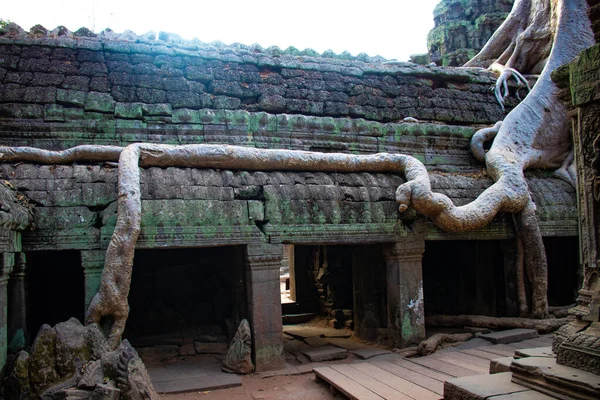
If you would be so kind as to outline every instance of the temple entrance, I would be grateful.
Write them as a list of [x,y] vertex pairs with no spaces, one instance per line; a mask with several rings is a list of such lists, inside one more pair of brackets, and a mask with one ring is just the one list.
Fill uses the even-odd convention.
[[[512,295],[506,291],[505,269],[502,243],[498,241],[426,241],[423,259],[423,268],[425,311],[427,315],[437,314],[456,315],[468,314],[473,315],[484,315],[498,317],[507,316],[519,310],[507,310],[507,297],[515,296],[512,301],[516,302],[516,290]],[[514,284],[514,275],[511,280]]]
[[85,310],[84,303],[84,274],[81,264],[79,251],[39,251],[28,253],[27,279],[28,291],[28,330],[32,341],[43,324],[54,325],[74,317],[83,322]]
[[578,291],[582,286],[582,272],[579,265],[579,245],[577,237],[544,237],[544,244],[546,251],[548,263],[548,303],[550,307],[562,307],[574,304],[578,295]]
[[[497,317],[515,317],[519,315],[517,291],[514,240],[494,241],[427,241],[423,258],[423,267],[425,310],[427,315],[439,314],[452,315],[483,315]],[[576,237],[544,237],[544,241],[548,263],[548,303],[550,307],[564,307],[575,303],[578,288],[581,287],[578,262],[578,243]],[[526,280],[526,290],[529,297],[531,290]]]
[[160,345],[179,346],[171,348],[171,352],[179,351],[183,355],[223,353],[235,331],[240,320],[246,317],[246,303],[243,252],[243,247],[224,247],[188,249],[150,250],[137,250],[134,261],[131,289],[129,296],[130,314],[124,337],[129,339],[136,348]]
[[305,315],[307,320],[311,317],[322,320],[321,324],[329,328],[356,330],[355,326],[359,328],[357,333],[367,339],[374,339],[377,334],[377,329],[387,327],[386,306],[385,264],[380,245],[295,245],[290,272],[290,286],[294,303],[282,304],[284,323],[295,323],[291,315]]

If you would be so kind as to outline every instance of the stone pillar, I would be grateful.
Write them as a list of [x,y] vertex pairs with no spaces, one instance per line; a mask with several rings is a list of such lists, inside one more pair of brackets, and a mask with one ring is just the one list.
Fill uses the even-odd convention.
[[7,351],[7,311],[8,307],[7,286],[9,278],[14,266],[14,253],[2,253],[0,260],[0,376],[2,375],[2,371],[6,363]]
[[384,251],[386,266],[388,328],[392,346],[401,348],[418,343],[425,339],[425,327],[424,304],[422,269],[422,257],[424,250],[424,241],[422,236],[410,236],[404,241],[387,245]]
[[287,253],[289,272],[289,280],[290,300],[296,301],[296,285],[295,262],[295,249],[293,244],[284,245],[284,252]]
[[27,274],[26,256],[23,252],[15,254],[15,264],[9,285],[8,336],[8,350],[12,352],[17,352],[25,348],[28,342],[27,321],[26,272]]
[[276,244],[257,243],[259,244],[249,244],[246,248],[246,273],[248,308],[249,319],[252,331],[254,360],[256,371],[262,371],[283,368],[285,364],[285,360],[283,352],[280,282],[279,277],[284,245]]
[[102,271],[104,266],[105,256],[105,251],[101,250],[86,250],[81,252],[81,263],[84,271],[85,287],[85,305],[84,316],[92,299],[98,291],[100,284]]

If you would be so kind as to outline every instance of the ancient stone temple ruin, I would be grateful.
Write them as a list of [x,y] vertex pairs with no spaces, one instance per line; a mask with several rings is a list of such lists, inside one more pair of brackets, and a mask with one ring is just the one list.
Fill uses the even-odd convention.
[[506,18],[513,5],[514,0],[481,0],[477,1],[453,0],[443,0],[434,8],[434,21],[435,25],[428,35],[427,42],[429,61],[443,66],[460,66],[464,64],[476,55]]
[[[401,348],[424,340],[426,318],[433,314],[513,317],[520,316],[514,222],[511,214],[501,213],[478,229],[465,232],[447,232],[413,209],[398,209],[396,189],[409,180],[403,171],[363,165],[360,160],[383,160],[379,153],[408,154],[427,167],[433,191],[447,195],[456,206],[469,203],[493,183],[482,162],[473,157],[469,144],[474,133],[505,118],[492,90],[497,76],[483,69],[451,69],[404,63],[387,64],[379,57],[318,54],[313,51],[186,41],[165,33],[157,39],[126,33],[57,30],[49,32],[39,25],[26,32],[11,24],[0,35],[0,145],[58,151],[82,145],[107,145],[114,155],[79,159],[60,160],[56,153],[43,153],[46,163],[5,152],[0,160],[2,209],[0,293],[0,368],[6,364],[7,355],[30,347],[40,327],[75,318],[82,322],[98,290],[117,219],[119,160],[120,149],[134,143],[151,143],[140,158],[139,189],[141,217],[128,299],[129,311],[123,337],[131,341],[153,335],[196,328],[230,340],[241,321],[247,318],[252,334],[252,360],[258,372],[283,367],[280,268],[288,264],[294,312],[327,313],[336,310],[352,310],[355,336]],[[548,303],[551,308],[573,304],[580,288],[577,199],[573,186],[545,171],[527,171],[526,176],[548,259]],[[208,145],[204,161],[178,165],[153,163],[153,145]],[[597,279],[586,268],[584,289],[593,294]],[[311,168],[289,159],[283,149],[312,153],[298,153]],[[233,163],[233,154],[248,154],[246,161]],[[510,111],[518,102],[508,97],[505,110]],[[345,167],[336,167],[333,160],[343,159]],[[47,388],[40,382],[36,388],[40,394]]]

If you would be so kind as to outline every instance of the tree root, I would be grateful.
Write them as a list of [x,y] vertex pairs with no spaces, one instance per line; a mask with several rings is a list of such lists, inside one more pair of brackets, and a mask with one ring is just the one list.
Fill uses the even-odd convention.
[[449,343],[463,342],[469,340],[475,336],[473,333],[445,334],[447,333],[438,333],[433,335],[419,344],[417,350],[418,354],[422,356],[426,356],[434,353],[438,348],[444,344]]
[[54,164],[81,161],[98,160],[105,157],[113,161],[117,152],[121,152],[119,160],[118,207],[116,226],[107,250],[105,265],[98,294],[92,300],[86,318],[89,323],[99,323],[103,317],[110,316],[114,319],[109,336],[112,345],[116,346],[120,340],[129,312],[127,298],[129,290],[135,245],[140,231],[141,213],[141,198],[139,182],[139,167],[163,167],[222,168],[246,170],[279,170],[341,172],[390,172],[403,173],[408,181],[397,188],[396,197],[401,212],[411,206],[418,212],[431,217],[438,225],[448,230],[460,231],[485,226],[498,212],[515,210],[508,196],[497,192],[498,187],[488,190],[473,203],[460,207],[455,207],[447,196],[432,192],[427,171],[421,162],[411,156],[394,154],[355,155],[298,151],[260,149],[221,145],[190,145],[178,146],[136,143],[123,148],[108,146],[81,146],[58,152],[27,148],[0,148],[0,161],[18,161],[23,160]]
[[[547,316],[547,264],[544,246],[535,215],[535,207],[529,195],[523,172],[527,168],[558,169],[555,175],[573,183],[573,163],[569,160],[571,149],[567,111],[565,106],[558,96],[559,90],[551,79],[551,74],[556,68],[569,62],[581,51],[594,43],[587,15],[587,3],[582,0],[517,0],[510,14],[484,47],[466,66],[480,65],[485,60],[490,60],[492,69],[500,73],[495,90],[497,98],[501,103],[508,93],[506,82],[512,75],[518,81],[526,81],[517,71],[535,73],[540,67],[544,66],[539,78],[534,87],[523,101],[509,113],[501,125],[481,130],[474,135],[471,147],[476,158],[480,161],[484,156],[488,173],[496,182],[489,190],[498,185],[516,199],[516,191],[522,195],[518,204],[515,219],[517,254],[517,279],[520,314],[541,318]],[[531,311],[527,308],[524,273],[527,273],[532,288]],[[483,143],[495,136],[494,141],[489,151],[485,153]]]
[[[0,161],[23,161],[55,164],[62,163],[104,161],[115,162],[119,154],[118,212],[117,224],[109,245],[99,291],[92,301],[86,317],[88,322],[98,322],[106,315],[115,318],[110,333],[111,346],[116,347],[121,337],[129,311],[127,302],[135,244],[140,230],[141,201],[139,183],[139,166],[210,168],[271,171],[276,170],[339,172],[389,172],[404,173],[407,181],[396,189],[396,200],[402,213],[410,206],[416,211],[431,218],[437,226],[447,231],[460,232],[484,227],[500,212],[520,212],[532,204],[523,172],[524,168],[558,168],[569,153],[570,141],[568,136],[566,107],[558,98],[558,89],[550,79],[551,72],[559,66],[571,61],[579,52],[594,43],[586,12],[587,6],[584,0],[552,0],[551,7],[545,5],[543,0],[517,0],[511,14],[480,54],[496,54],[490,50],[503,43],[506,50],[495,60],[504,66],[525,72],[546,59],[545,47],[552,35],[547,35],[547,26],[556,27],[554,45],[542,74],[528,96],[508,115],[499,128],[492,146],[485,156],[487,171],[496,182],[470,204],[457,208],[447,196],[432,192],[427,171],[421,162],[410,156],[394,154],[356,155],[261,149],[216,145],[192,145],[176,146],[134,143],[124,149],[112,146],[80,146],[59,152],[28,148],[0,148]],[[525,255],[526,270],[534,274],[544,273],[545,267],[532,264],[542,261],[538,245],[533,255]],[[542,317],[547,313],[540,289],[533,296],[533,316]],[[535,243],[534,213],[527,211],[522,224],[530,232],[522,237]],[[534,287],[547,278],[533,276]],[[558,320],[538,321],[541,327]],[[476,321],[470,321],[461,325],[477,326]],[[507,32],[519,33],[515,39],[512,34],[504,38]]]
[[541,333],[549,333],[554,331],[573,320],[573,318],[547,319],[541,320],[537,319],[498,317],[491,317],[479,315],[459,315],[455,316],[445,315],[435,315],[426,317],[426,325],[429,327],[462,327],[467,326],[494,329],[496,330],[521,328],[526,329],[534,329]]
[[496,136],[498,132],[502,125],[502,121],[498,121],[491,127],[478,130],[472,137],[470,143],[470,147],[471,151],[476,159],[481,162],[485,162],[485,156],[486,152],[484,147],[485,143],[492,141]]

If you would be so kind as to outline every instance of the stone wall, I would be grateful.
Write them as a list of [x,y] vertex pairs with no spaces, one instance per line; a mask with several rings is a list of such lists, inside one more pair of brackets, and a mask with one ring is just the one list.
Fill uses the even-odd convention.
[[425,67],[409,63],[383,64],[381,59],[330,54],[319,55],[311,51],[285,50],[176,41],[163,41],[128,35],[117,35],[107,32],[97,37],[75,36],[69,32],[57,37],[39,37],[16,30],[6,30],[0,39],[0,144],[27,145],[50,148],[63,148],[81,142],[123,144],[140,140],[180,143],[209,142],[214,125],[226,110],[235,116],[234,124],[242,124],[261,112],[321,117],[352,118],[359,126],[363,121],[398,122],[407,117],[456,125],[492,124],[504,117],[490,89],[495,77],[488,72]]
[[[142,215],[142,232],[138,241],[138,248],[185,247],[241,244],[264,240],[274,243],[289,242],[298,244],[394,242],[406,234],[401,218],[411,218],[396,211],[395,190],[404,180],[395,174],[359,173],[279,172],[258,172],[179,168],[148,168],[141,171]],[[99,165],[44,166],[29,164],[0,164],[0,173],[36,205],[34,211],[36,230],[22,233],[24,250],[89,249],[106,248],[116,222],[117,168]],[[533,191],[543,235],[574,236],[577,232],[574,189],[562,181],[534,174],[529,176],[529,184]],[[492,183],[489,177],[479,174],[464,175],[443,173],[431,175],[433,189],[451,197],[456,204],[464,204],[471,201]],[[460,235],[444,233],[430,225],[427,237],[432,240],[449,240],[479,238],[505,239],[512,236],[512,221],[501,216],[485,229]]]
[[427,43],[430,59],[438,65],[451,66],[461,66],[477,54],[491,36],[506,18],[512,7],[514,0],[442,0],[434,10],[434,27],[428,34]]

